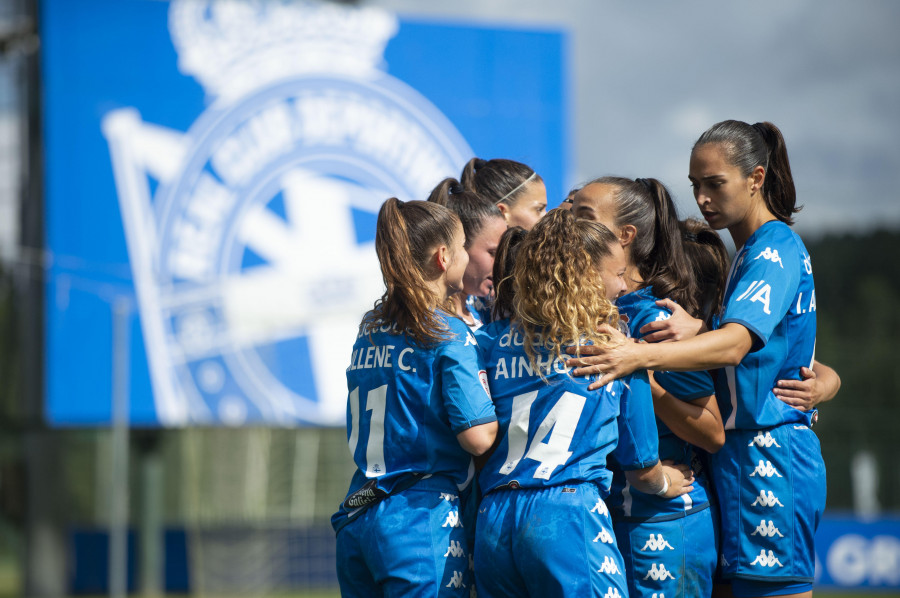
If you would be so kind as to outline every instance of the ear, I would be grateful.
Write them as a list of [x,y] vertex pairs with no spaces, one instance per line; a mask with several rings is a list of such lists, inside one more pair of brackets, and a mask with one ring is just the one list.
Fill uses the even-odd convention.
[[766,174],[765,169],[761,166],[756,166],[750,174],[748,180],[751,195],[762,190]]
[[440,245],[435,252],[433,259],[439,272],[446,272],[447,269],[451,262],[449,248],[444,245]]
[[510,210],[509,206],[503,203],[498,203],[497,206],[504,218],[508,223],[509,220],[509,210]]
[[619,241],[623,249],[629,246],[636,238],[637,230],[635,226],[629,224],[621,227],[619,234]]

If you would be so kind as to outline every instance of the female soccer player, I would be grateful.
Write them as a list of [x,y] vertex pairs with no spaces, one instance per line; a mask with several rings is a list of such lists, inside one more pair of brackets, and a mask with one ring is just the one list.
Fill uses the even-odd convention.
[[529,232],[521,243],[513,272],[513,318],[506,325],[492,324],[497,333],[491,345],[484,347],[488,376],[501,428],[501,440],[478,476],[484,494],[478,516],[475,556],[476,581],[480,598],[503,596],[627,596],[623,561],[616,547],[605,502],[612,473],[606,468],[606,457],[614,453],[635,489],[672,498],[692,489],[688,467],[665,468],[658,462],[657,439],[647,378],[642,373],[617,381],[598,392],[587,391],[588,380],[571,378],[562,359],[566,347],[583,348],[587,343],[606,344],[607,336],[596,332],[599,322],[617,323],[617,312],[611,300],[623,291],[624,254],[613,233],[597,223],[576,220],[567,210],[553,210]]
[[779,129],[769,122],[752,125],[738,121],[723,121],[710,128],[696,141],[691,154],[689,176],[699,209],[712,228],[729,230],[737,250],[715,330],[676,342],[597,347],[594,356],[579,359],[576,374],[602,374],[594,387],[637,369],[686,370],[722,368],[716,376],[716,394],[725,423],[726,443],[713,457],[714,483],[720,504],[722,544],[719,562],[735,596],[811,596],[815,561],[813,537],[825,503],[825,471],[818,440],[810,428],[814,412],[803,412],[778,399],[772,391],[778,378],[797,378],[800,368],[812,364],[816,324],[816,308],[811,259],[799,237],[789,229],[796,206],[796,195],[784,140]]
[[453,296],[456,312],[473,331],[490,321],[490,309],[493,286],[492,274],[495,254],[500,237],[507,228],[506,221],[498,207],[472,191],[466,189],[454,178],[446,178],[431,193],[429,201],[448,207],[459,217],[465,232],[465,248],[470,260],[465,270],[462,292]]
[[347,373],[348,387],[348,436],[350,451],[357,466],[346,499],[331,520],[337,533],[338,575],[342,596],[470,596],[469,556],[460,519],[462,493],[474,475],[472,456],[483,454],[494,442],[498,425],[486,386],[482,384],[475,341],[465,324],[442,308],[450,296],[460,291],[467,262],[462,225],[451,211],[437,204],[419,201],[403,202],[391,197],[381,208],[378,216],[375,245],[386,287],[385,293],[363,319]]
[[[630,596],[649,598],[663,594],[673,596],[710,596],[717,562],[716,535],[707,473],[701,468],[695,445],[713,454],[720,449],[725,438],[721,416],[715,400],[712,376],[705,372],[656,372],[653,396],[659,437],[659,458],[694,467],[696,481],[692,492],[677,498],[662,498],[633,489],[619,468],[615,466],[611,494],[607,500],[613,519],[616,538],[625,561]],[[695,265],[688,260],[674,203],[664,185],[656,179],[632,179],[608,176],[594,180],[577,193],[572,208],[573,215],[603,223],[615,233],[625,252],[626,260],[625,282],[628,292],[615,302],[636,338],[640,338],[639,328],[648,322],[669,317],[670,311],[655,304],[658,299],[671,297],[691,313],[698,315],[699,282],[695,278]]]
[[460,180],[465,188],[474,192],[497,205],[509,226],[520,226],[529,231],[546,213],[547,201],[546,187],[542,179],[533,169],[522,163],[506,159],[494,159],[486,161],[477,157],[471,159],[464,168]]

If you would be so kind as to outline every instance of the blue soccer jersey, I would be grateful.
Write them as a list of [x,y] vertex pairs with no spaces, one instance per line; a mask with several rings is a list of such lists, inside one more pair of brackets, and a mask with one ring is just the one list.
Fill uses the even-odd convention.
[[517,328],[502,320],[486,328],[494,341],[484,349],[488,381],[494,400],[502,440],[480,473],[479,482],[484,494],[501,487],[540,488],[580,482],[595,482],[607,495],[612,475],[607,468],[607,456],[614,452],[618,461],[630,470],[651,466],[658,461],[658,443],[647,374],[637,374],[615,381],[596,391],[587,390],[593,378],[574,378],[563,361],[538,347],[538,366],[534,369],[523,347],[523,336]]
[[720,409],[726,429],[760,429],[787,423],[810,424],[810,415],[793,408],[777,398],[772,391],[778,379],[800,379],[800,367],[811,367],[814,354],[816,327],[816,301],[810,256],[800,238],[784,222],[772,221],[763,225],[750,237],[736,256],[728,279],[719,326],[734,322],[745,326],[753,336],[753,347],[737,367],[725,367],[717,372],[716,389]]
[[[693,511],[707,508],[709,504],[708,478],[699,472],[692,492],[679,497],[669,499],[639,492],[626,483],[624,472],[613,463],[614,475],[611,494],[607,501],[614,519],[620,518],[650,521],[682,517]],[[671,316],[671,311],[654,303],[659,299],[653,295],[651,288],[644,288],[620,297],[617,301],[617,306],[621,314],[627,316],[630,332],[637,336],[641,328],[649,322],[666,319]],[[656,381],[676,398],[686,402],[715,394],[712,378],[707,371],[693,372],[658,372],[654,374]],[[679,464],[692,465],[693,447],[673,433],[662,420],[656,417],[656,424],[659,434],[659,456],[661,460],[671,460]]]
[[348,499],[332,519],[336,528],[355,513],[355,507],[387,494],[402,484],[408,484],[412,476],[428,474],[450,478],[462,491],[475,473],[471,457],[458,443],[457,434],[473,426],[495,421],[496,417],[480,364],[475,337],[458,317],[441,315],[452,338],[427,348],[417,346],[407,336],[394,333],[391,325],[361,331],[353,348],[350,366],[347,370],[348,391],[347,426],[349,447],[357,468],[350,485]]
[[474,320],[474,325],[470,326],[471,330],[476,330],[491,322],[491,310],[490,299],[486,297],[478,297],[470,294],[466,299],[466,306]]

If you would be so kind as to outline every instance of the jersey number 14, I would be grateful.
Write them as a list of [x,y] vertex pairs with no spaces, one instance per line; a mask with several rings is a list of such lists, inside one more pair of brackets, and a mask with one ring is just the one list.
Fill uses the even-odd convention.
[[[527,445],[530,426],[531,407],[538,394],[537,390],[514,397],[510,422],[507,434],[508,446],[508,453],[506,461],[500,471],[502,475],[510,474],[524,457],[540,463],[532,477],[548,481],[554,469],[564,464],[573,453],[569,450],[579,420],[586,401],[585,397],[569,392],[564,393],[537,428],[529,449]],[[546,444],[543,440],[550,434]]]

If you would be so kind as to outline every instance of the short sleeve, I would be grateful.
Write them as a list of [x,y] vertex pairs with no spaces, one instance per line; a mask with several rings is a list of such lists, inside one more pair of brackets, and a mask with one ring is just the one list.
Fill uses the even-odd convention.
[[774,330],[788,311],[798,289],[800,280],[799,259],[795,259],[796,249],[789,241],[780,243],[773,239],[766,239],[766,243],[759,243],[747,249],[734,276],[734,288],[724,306],[721,325],[733,322],[742,324],[756,337],[753,348],[757,349],[766,344]]
[[619,440],[613,454],[623,470],[634,470],[651,466],[658,462],[658,436],[649,383],[646,372],[641,372],[625,378],[620,399],[620,413],[618,419]]
[[475,337],[468,331],[461,337],[442,344],[435,366],[435,370],[441,381],[441,391],[450,426],[453,432],[457,434],[471,427],[497,420],[487,385],[487,377],[478,355]]
[[676,398],[686,402],[715,394],[715,387],[711,374],[707,371],[685,372],[665,372],[654,372],[654,378],[660,386]]

